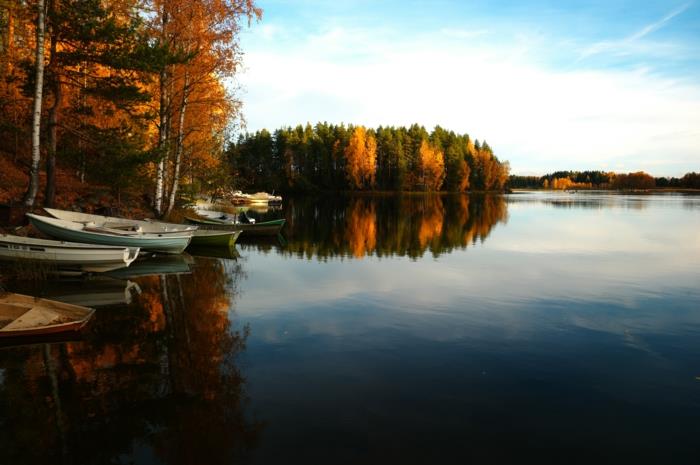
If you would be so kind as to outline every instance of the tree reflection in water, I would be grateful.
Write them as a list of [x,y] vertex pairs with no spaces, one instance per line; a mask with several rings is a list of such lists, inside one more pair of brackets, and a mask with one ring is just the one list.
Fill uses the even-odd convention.
[[233,330],[228,312],[235,299],[242,271],[239,264],[224,266],[220,260],[197,258],[193,273],[185,275],[162,275],[138,278],[142,293],[132,305],[97,312],[84,341],[50,345],[46,344],[0,349],[0,364],[4,371],[0,387],[0,447],[3,463],[64,463],[75,464],[139,462],[177,464],[231,464],[243,459],[256,443],[262,424],[248,419],[244,412],[246,401],[243,376],[236,364],[237,355],[245,349],[249,329]]
[[[358,196],[346,198],[290,198],[285,209],[287,224],[284,231],[287,243],[276,247],[280,253],[323,260],[334,257],[349,257],[360,258],[367,255],[386,256],[395,255],[419,258],[428,251],[435,256],[485,240],[497,223],[507,221],[507,203],[502,195],[414,195]],[[265,251],[272,249],[270,243],[259,243],[254,246]]]

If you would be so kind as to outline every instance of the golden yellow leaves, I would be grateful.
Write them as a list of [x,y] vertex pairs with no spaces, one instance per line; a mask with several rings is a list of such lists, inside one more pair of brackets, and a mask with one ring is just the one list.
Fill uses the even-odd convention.
[[427,141],[423,140],[419,151],[420,171],[421,180],[425,190],[432,191],[438,191],[442,185],[445,175],[444,156],[441,150],[431,145]]
[[346,159],[346,175],[352,189],[356,189],[373,188],[375,184],[377,149],[376,138],[362,126],[358,126],[354,130],[348,144],[344,152]]

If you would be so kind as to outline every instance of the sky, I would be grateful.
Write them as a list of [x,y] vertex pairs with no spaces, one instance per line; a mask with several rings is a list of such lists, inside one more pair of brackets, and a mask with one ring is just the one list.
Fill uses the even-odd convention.
[[657,176],[680,176],[689,171],[700,171],[700,0],[626,1],[618,0],[516,1],[512,0],[426,1],[396,0],[257,0],[264,12],[262,21],[252,24],[241,36],[244,65],[235,82],[248,132],[318,122],[354,124],[370,127],[421,124],[430,130],[437,125],[488,142],[500,159],[510,161],[512,174],[539,175],[558,170],[646,171]]

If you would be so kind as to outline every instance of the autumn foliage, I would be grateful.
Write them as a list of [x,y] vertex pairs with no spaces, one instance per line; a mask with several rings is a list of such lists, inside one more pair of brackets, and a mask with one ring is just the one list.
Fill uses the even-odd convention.
[[655,187],[655,179],[650,175],[642,171],[625,174],[618,174],[613,177],[612,186],[618,189],[647,189]]
[[346,171],[349,184],[352,189],[356,189],[373,188],[375,184],[376,168],[376,156],[377,146],[375,137],[362,126],[358,126],[353,131],[348,144],[344,151],[346,162]]
[[243,134],[226,149],[236,185],[239,189],[288,191],[333,190],[435,191],[463,192],[468,190],[483,191],[501,191],[508,179],[509,166],[497,158],[487,144],[436,126],[430,134],[423,126],[366,128],[362,126],[333,125],[319,122],[315,127],[310,125],[282,128],[272,132],[265,130]]
[[[32,161],[32,142],[36,127],[32,122],[32,107],[38,102],[39,117],[41,174],[35,176],[46,189],[36,189],[40,201],[50,205],[70,187],[59,182],[58,172],[70,172],[83,184],[107,184],[117,195],[123,190],[133,189],[159,201],[153,204],[159,214],[173,207],[182,186],[192,191],[217,179],[221,164],[226,129],[240,114],[240,103],[224,85],[224,80],[233,76],[240,67],[241,55],[238,39],[241,27],[262,14],[253,0],[203,0],[194,2],[182,0],[30,0],[0,2],[0,156],[28,175]],[[34,57],[39,45],[43,46],[44,66]],[[36,93],[33,84],[43,77],[42,93]],[[28,177],[19,181],[21,191],[27,191]],[[46,30],[42,41],[38,43],[36,30]],[[17,199],[17,193],[8,191],[0,194]],[[38,6],[44,4],[41,16]]]
[[435,191],[439,190],[445,177],[444,164],[444,156],[440,149],[433,146],[424,140],[421,144],[419,151],[420,174],[420,183],[429,191]]

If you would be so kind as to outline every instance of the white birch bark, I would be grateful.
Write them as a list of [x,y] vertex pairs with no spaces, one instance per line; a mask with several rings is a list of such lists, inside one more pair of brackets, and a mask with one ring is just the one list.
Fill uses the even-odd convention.
[[179,123],[178,130],[174,171],[172,185],[166,215],[170,213],[174,207],[176,195],[179,185],[179,180],[184,141],[184,130],[185,116],[188,103],[189,89],[189,75],[186,71],[184,79],[183,94],[179,117]]
[[36,59],[35,64],[36,78],[33,102],[32,139],[32,161],[30,171],[30,183],[24,200],[25,206],[32,207],[34,204],[39,185],[40,143],[41,119],[41,113],[43,92],[44,64],[45,10],[45,0],[37,0],[38,12],[36,34]]
[[160,88],[159,137],[160,159],[157,166],[156,179],[156,189],[154,201],[154,208],[157,214],[161,213],[162,209],[164,186],[166,153],[168,116],[167,111],[167,87],[166,85],[167,73],[164,71],[160,73]]

